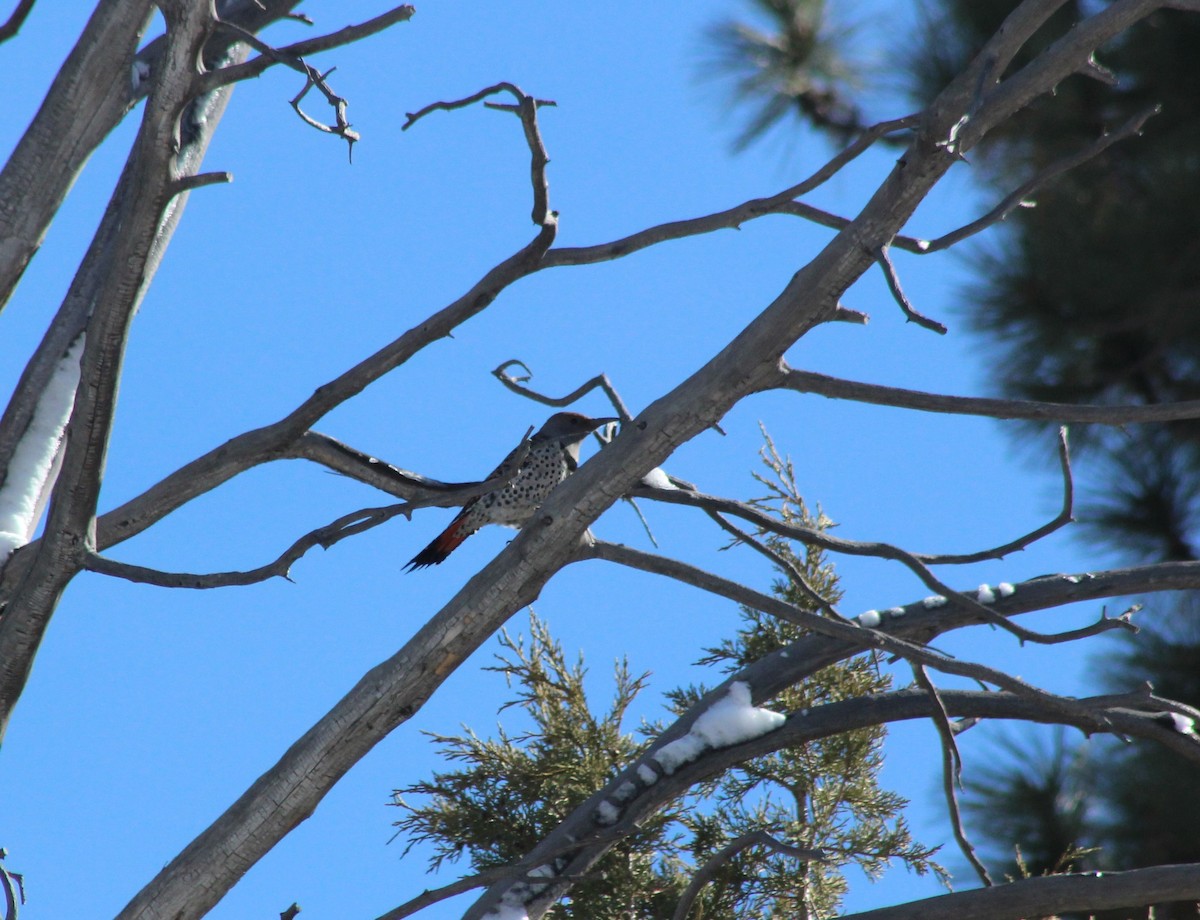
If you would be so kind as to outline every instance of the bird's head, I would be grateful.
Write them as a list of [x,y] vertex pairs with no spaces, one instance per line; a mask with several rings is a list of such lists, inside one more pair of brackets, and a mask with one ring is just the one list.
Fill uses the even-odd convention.
[[614,417],[593,418],[574,412],[560,412],[550,417],[538,432],[531,438],[535,442],[557,441],[565,446],[580,443],[590,433],[607,423],[621,421]]

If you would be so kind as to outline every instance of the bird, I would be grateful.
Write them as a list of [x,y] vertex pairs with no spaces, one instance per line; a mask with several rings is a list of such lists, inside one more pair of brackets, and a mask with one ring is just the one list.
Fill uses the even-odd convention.
[[[593,418],[574,412],[560,412],[550,417],[529,440],[528,453],[517,472],[503,486],[469,500],[447,528],[403,567],[406,572],[440,564],[468,537],[488,523],[519,527],[529,519],[554,488],[577,469],[581,444],[588,434],[608,423],[621,421],[616,417]],[[488,478],[495,478],[510,465],[525,448],[523,443],[507,457]]]

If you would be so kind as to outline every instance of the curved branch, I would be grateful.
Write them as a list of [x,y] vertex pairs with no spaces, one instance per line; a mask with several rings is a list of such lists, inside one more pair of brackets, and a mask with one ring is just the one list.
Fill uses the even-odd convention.
[[961,786],[962,761],[948,713],[939,691],[928,675],[923,666],[913,663],[912,670],[916,683],[929,694],[932,703],[931,718],[937,730],[941,744],[943,767],[943,790],[953,834],[963,855],[986,887],[990,887],[994,884],[986,868],[980,860],[963,827],[957,793],[957,787]]
[[894,298],[908,321],[913,322],[922,327],[943,335],[948,332],[948,328],[940,322],[925,316],[916,310],[902,290],[898,275],[888,253],[888,246],[884,245],[877,248],[874,253],[874,257],[883,270],[888,287]]
[[36,0],[19,0],[11,15],[0,27],[0,44],[16,36],[24,22],[34,7]]
[[[509,359],[493,370],[492,374],[507,388],[511,391],[541,404],[556,407],[569,406],[592,390],[599,388],[604,392],[624,423],[632,419],[632,415],[606,374],[599,374],[582,384],[564,397],[552,397],[537,392],[523,385],[533,377],[533,371],[520,359]],[[516,377],[508,373],[508,369],[515,366],[526,371],[526,376]]]
[[[410,519],[413,511],[423,507],[465,504],[469,500],[503,486],[517,474],[530,449],[531,427],[496,474],[481,482],[464,484],[447,491],[440,491],[431,496],[382,507],[366,508],[341,516],[329,524],[305,534],[271,562],[250,570],[202,574],[166,572],[110,559],[90,551],[85,554],[84,567],[91,571],[136,582],[171,588],[207,589],[255,584],[277,576],[290,580],[290,567],[316,545],[327,549],[347,538],[364,532],[401,515]],[[370,463],[380,462],[361,454]],[[348,453],[352,449],[339,445]]]

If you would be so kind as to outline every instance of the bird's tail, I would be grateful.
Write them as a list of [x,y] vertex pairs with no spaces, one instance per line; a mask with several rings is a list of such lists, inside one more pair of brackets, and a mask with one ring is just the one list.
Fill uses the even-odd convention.
[[404,566],[404,571],[410,571],[439,564],[444,560],[475,531],[465,528],[463,516],[459,515],[447,528],[426,547]]

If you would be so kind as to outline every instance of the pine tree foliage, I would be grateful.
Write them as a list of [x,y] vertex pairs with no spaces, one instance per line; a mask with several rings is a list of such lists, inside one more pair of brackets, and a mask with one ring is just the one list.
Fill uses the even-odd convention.
[[[1013,879],[1098,868],[1098,848],[1085,845],[1093,840],[1087,807],[1092,776],[1088,747],[1069,744],[1061,727],[1051,733],[1027,731],[1021,737],[1003,736],[991,741],[994,757],[980,763],[972,762],[967,777],[969,794],[964,807],[973,824],[986,829],[985,839],[993,853],[986,858],[998,876]],[[1011,768],[1019,762],[1021,769]]]
[[[1016,397],[1057,402],[1150,404],[1200,398],[1200,229],[1193,206],[1200,196],[1200,29],[1193,19],[1168,10],[1155,13],[1097,54],[1095,75],[1112,74],[1107,80],[1081,75],[1062,82],[1054,94],[1039,99],[979,149],[977,177],[1006,191],[1154,105],[1162,106],[1134,143],[1114,145],[1087,163],[1060,176],[1034,196],[1036,206],[1020,209],[991,248],[976,249],[976,281],[965,294],[966,318],[985,337],[994,359],[991,373],[1000,389]],[[1193,559],[1193,537],[1181,528],[1193,527],[1200,509],[1200,493],[1193,470],[1200,467],[1200,424],[1184,421],[1153,430],[1073,430],[1075,448],[1092,448],[1097,464],[1080,468],[1104,484],[1104,498],[1082,505],[1078,515],[1098,544],[1119,546],[1130,535],[1140,558]],[[926,34],[911,57],[910,68],[920,98],[930,98],[1014,8],[1015,0],[938,0],[928,6]],[[1012,64],[1015,68],[1063,33],[1088,2],[1066,3]]]
[[752,17],[763,21],[763,27],[731,17],[712,26],[707,37],[711,59],[705,63],[706,74],[725,80],[729,85],[731,102],[752,112],[733,145],[742,150],[777,127],[793,121],[813,126],[843,143],[864,126],[858,106],[853,100],[863,69],[849,58],[852,30],[833,24],[825,0],[750,0],[748,6]]
[[[1015,213],[997,244],[976,251],[977,280],[967,294],[968,318],[996,356],[991,374],[1000,389],[1014,396],[1048,401],[1151,404],[1200,397],[1200,227],[1193,207],[1200,194],[1200,28],[1172,11],[1159,11],[1099,52],[1096,63],[1113,74],[1113,85],[1081,75],[1067,80],[992,137],[977,155],[979,179],[1007,190],[1152,105],[1162,105],[1136,142],[1115,146],[1036,193],[1036,206]],[[1017,844],[1028,872],[1062,871],[1068,864],[1112,868],[1195,860],[1196,782],[1185,767],[1146,745],[1093,741],[1033,757],[1012,749],[994,769],[967,770],[978,831],[1010,855]],[[1106,431],[1073,430],[1073,443],[1086,451],[1077,467],[1085,484],[1077,511],[1083,535],[1124,562],[1194,561],[1200,522],[1200,425],[1184,422]],[[1112,688],[1126,691],[1144,682],[1183,702],[1200,703],[1200,689],[1178,676],[1200,673],[1200,636],[1160,625],[1190,620],[1194,609],[1158,610],[1150,627],[1110,651],[1105,666]],[[937,0],[928,4],[927,33],[910,60],[919,97],[928,99],[1016,5],[1012,0]],[[1022,54],[1031,55],[1062,34],[1088,2],[1067,2]],[[1080,863],[1069,854],[1090,850]]]
[[[905,800],[879,786],[884,726],[852,731],[756,758],[699,787],[612,849],[571,901],[554,906],[551,916],[592,918],[670,918],[697,868],[716,864],[690,915],[704,920],[826,916],[835,911],[848,886],[842,871],[852,864],[874,878],[894,859],[917,873],[944,872],[932,859],[935,851],[915,843],[902,815]],[[634,759],[663,726],[624,727],[631,705],[646,685],[646,675],[633,677],[625,660],[616,665],[614,698],[607,711],[595,712],[584,690],[585,667],[581,658],[571,665],[546,624],[531,614],[529,642],[503,633],[496,671],[508,680],[515,696],[501,710],[517,708],[530,725],[514,735],[501,727],[493,740],[472,733],[432,736],[447,760],[461,766],[395,792],[395,801],[405,812],[396,825],[411,847],[421,842],[432,846],[431,868],[466,857],[474,871],[515,863],[565,815]],[[887,690],[891,680],[870,655],[829,667],[778,696],[768,708],[790,711]],[[800,628],[743,608],[738,633],[707,652],[701,663],[730,672],[801,637]],[[771,475],[757,477],[771,492],[756,503],[795,523],[826,528],[832,522],[810,513],[796,488],[791,463],[779,456],[769,438],[762,457]],[[818,548],[797,550],[781,539],[763,535],[773,551],[831,603],[840,596],[835,573]],[[783,567],[772,589],[776,595],[812,610]],[[706,692],[695,686],[668,692],[669,708],[678,714]],[[724,859],[717,857],[746,835],[765,831],[774,844],[749,846]],[[795,850],[819,852],[820,858],[797,859]]]
[[[1097,821],[1097,836],[1104,845],[1109,864],[1136,866],[1200,861],[1200,839],[1195,832],[1200,823],[1200,782],[1195,773],[1151,745],[1137,742],[1122,745],[1110,744],[1103,769],[1096,771],[1096,787],[1104,808]],[[1196,706],[1200,704],[1200,599],[1193,597],[1168,617],[1161,617],[1132,640],[1126,639],[1103,667],[1105,680],[1109,687],[1126,689],[1150,682],[1157,693]]]
[[[991,763],[968,765],[966,807],[974,826],[993,852],[992,864],[1005,876],[1022,877],[1072,871],[1103,871],[1200,861],[1195,829],[1200,821],[1200,784],[1194,770],[1150,743],[1099,738],[1069,745],[1060,728],[1046,744],[1047,733],[1028,732],[1019,739],[1001,739]],[[1200,703],[1200,630],[1194,598],[1189,609],[1176,611],[1169,621],[1160,617],[1135,636],[1124,635],[1097,668],[1105,685],[1114,692],[1125,692],[1150,682],[1156,693],[1194,706]],[[1160,904],[1152,912],[1159,919],[1195,916],[1194,904]]]

